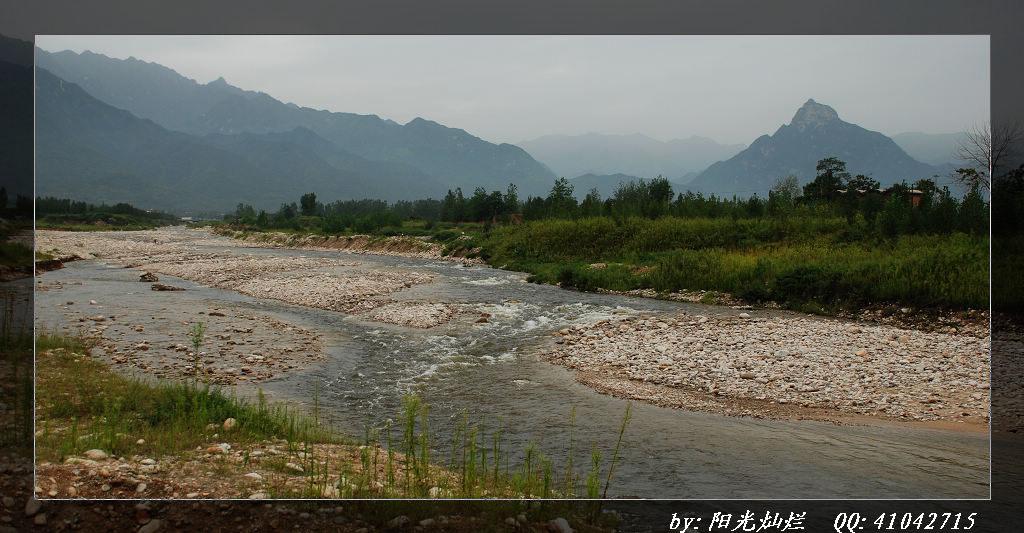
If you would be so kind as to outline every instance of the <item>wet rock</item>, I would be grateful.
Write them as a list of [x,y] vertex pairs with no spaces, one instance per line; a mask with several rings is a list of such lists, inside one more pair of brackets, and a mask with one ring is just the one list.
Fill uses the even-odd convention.
[[146,272],[140,276],[140,282],[156,282],[160,280],[156,275],[151,272]]
[[156,291],[183,291],[186,289],[178,287],[171,286],[159,283],[155,283],[151,285],[151,290]]

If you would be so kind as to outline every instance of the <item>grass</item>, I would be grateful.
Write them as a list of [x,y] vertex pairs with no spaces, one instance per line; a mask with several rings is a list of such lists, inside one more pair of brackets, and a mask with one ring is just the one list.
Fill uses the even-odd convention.
[[[587,291],[599,288],[612,290],[653,289],[663,292],[707,290],[731,294],[752,302],[773,301],[794,310],[814,309],[827,314],[872,302],[965,309],[988,307],[988,237],[955,233],[951,235],[906,235],[888,239],[848,240],[845,219],[676,219],[667,217],[653,221],[636,219],[620,223],[605,218],[576,221],[551,220],[504,227],[481,239],[482,253],[491,264],[531,273],[530,282],[552,283]],[[715,303],[717,296],[708,292],[706,303]],[[594,268],[596,262],[606,263],[605,268]]]
[[[467,412],[457,423],[446,464],[439,463],[435,452],[440,447],[428,422],[429,406],[413,395],[404,398],[397,428],[388,423],[382,430],[365,426],[360,441],[344,437],[322,422],[318,398],[314,398],[312,414],[267,403],[261,392],[254,403],[200,382],[180,383],[145,381],[120,375],[90,356],[91,344],[85,338],[43,334],[37,338],[37,459],[56,463],[95,447],[115,456],[186,456],[208,445],[215,431],[235,449],[246,450],[274,441],[288,453],[263,460],[275,474],[266,487],[273,498],[565,498],[602,496],[593,489],[577,495],[575,471],[571,458],[563,474],[557,471],[553,460],[531,443],[518,460],[513,461],[500,419],[490,433],[485,426],[470,425]],[[630,415],[627,407],[618,443],[606,472],[595,447],[588,479],[604,481],[604,496],[610,484]],[[569,449],[572,458],[575,409],[570,416]],[[237,427],[229,431],[222,429],[225,419],[234,418]],[[226,477],[233,467],[223,462],[216,465]],[[241,462],[248,465],[250,457],[247,452]]]

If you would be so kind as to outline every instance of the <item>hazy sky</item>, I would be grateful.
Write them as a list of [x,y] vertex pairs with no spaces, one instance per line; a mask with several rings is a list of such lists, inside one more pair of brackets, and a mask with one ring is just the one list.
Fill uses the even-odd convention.
[[989,118],[989,36],[37,36],[35,44],[46,51],[87,50],[118,58],[131,57],[159,63],[203,84],[223,76],[230,84],[302,106],[380,116],[403,124],[418,116],[461,129],[489,141],[514,143],[550,134],[641,133],[662,140],[700,135],[725,143],[746,144],[788,122],[808,97],[835,108],[842,119],[888,135],[906,132],[944,133],[962,131]]

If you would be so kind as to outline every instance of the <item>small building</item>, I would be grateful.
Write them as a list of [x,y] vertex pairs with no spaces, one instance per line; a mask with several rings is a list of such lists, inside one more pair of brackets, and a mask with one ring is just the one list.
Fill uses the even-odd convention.
[[[855,191],[859,198],[862,198],[870,194],[875,194],[880,195],[883,201],[888,201],[892,194],[891,188],[881,188],[883,189],[861,190],[857,190]],[[915,189],[908,189],[906,192],[909,198],[909,203],[912,208],[917,208],[920,203],[923,191]],[[845,189],[837,190],[837,194],[846,195],[849,191]]]

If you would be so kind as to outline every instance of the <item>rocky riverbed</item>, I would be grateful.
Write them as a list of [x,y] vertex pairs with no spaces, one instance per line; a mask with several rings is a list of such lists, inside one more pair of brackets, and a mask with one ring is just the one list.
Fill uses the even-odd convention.
[[[141,283],[152,283],[154,291],[182,289],[170,276],[251,296],[360,316],[367,320],[425,329],[448,322],[464,311],[457,305],[392,299],[394,293],[434,280],[430,274],[397,269],[373,270],[358,268],[361,263],[349,258],[257,255],[216,248],[246,241],[229,241],[206,230],[157,230],[134,232],[74,232],[38,231],[35,248],[65,259],[96,259],[138,271]],[[169,311],[155,293],[148,313],[117,313],[104,308],[105,301],[82,301],[70,295],[58,304],[66,319],[62,329],[96,343],[94,354],[121,369],[176,380],[198,376],[217,384],[259,383],[280,374],[302,370],[323,359],[322,335],[249,309],[231,307]],[[191,344],[190,328],[201,321],[207,328],[197,355]],[[37,291],[64,291],[66,283],[40,279],[35,286]]]
[[762,418],[808,418],[840,421],[847,417],[869,416],[908,421],[950,421],[983,424],[989,420],[989,384],[990,338],[986,336],[956,335],[809,317],[757,316],[755,311],[726,317],[683,313],[673,317],[626,317],[556,331],[557,345],[543,356],[548,360],[576,370],[580,381],[601,391],[623,397],[635,398],[666,406]]
[[[227,240],[205,229],[189,230],[189,235],[166,229],[135,232],[72,232],[38,231],[35,248],[66,259],[103,259],[144,273],[169,275],[217,288],[225,289],[260,298],[269,298],[293,304],[358,315],[370,320],[423,328],[436,326],[454,318],[461,311],[455,306],[439,307],[432,302],[399,302],[389,296],[399,291],[433,281],[432,275],[398,269],[376,270],[357,269],[361,262],[350,259],[313,257],[276,257],[261,255],[233,253],[229,250],[207,251],[214,244],[247,247],[294,247],[303,249],[357,251],[416,257],[440,258],[440,252],[426,243],[423,250],[402,241],[384,241],[375,249],[367,238],[344,240],[311,238],[292,240],[291,245],[277,234],[261,235],[264,239],[246,240]],[[388,306],[387,310],[377,311],[382,306]]]
[[[763,418],[806,418],[844,422],[858,419],[912,421],[982,428],[989,420],[990,337],[985,313],[943,318],[936,327],[920,327],[907,317],[915,316],[911,310],[898,310],[876,320],[870,312],[859,320],[831,319],[774,311],[737,309],[729,316],[713,313],[660,317],[626,316],[557,332],[557,344],[542,357],[575,370],[579,381],[602,392],[670,407]],[[432,274],[400,269],[366,269],[352,256],[334,258],[238,253],[217,246],[268,246],[336,250],[367,249],[370,239],[297,238],[262,235],[230,240],[206,230],[158,230],[153,231],[80,233],[40,231],[36,248],[65,257],[97,258],[156,275],[168,275],[252,296],[356,315],[365,320],[427,329],[473,313],[472,305],[393,297],[396,293],[433,281]],[[302,368],[316,361],[319,341],[314,334],[248,311],[235,309],[203,310],[211,326],[203,367],[227,382],[265,379],[276,373]],[[137,327],[150,328],[148,324],[122,323],[79,304],[64,306],[70,322],[104,339],[103,349],[113,362],[172,377],[191,370],[185,359],[192,360],[183,331],[167,331],[168,343],[136,340]],[[439,252],[406,239],[383,244],[386,254],[417,256]],[[292,331],[295,338],[260,337],[257,328],[264,323],[269,332]],[[150,320],[177,320],[186,325],[185,318],[153,314]],[[183,360],[170,364],[156,362],[166,354]],[[1013,374],[1013,368],[995,368],[996,376]],[[244,335],[230,328],[253,329]]]

